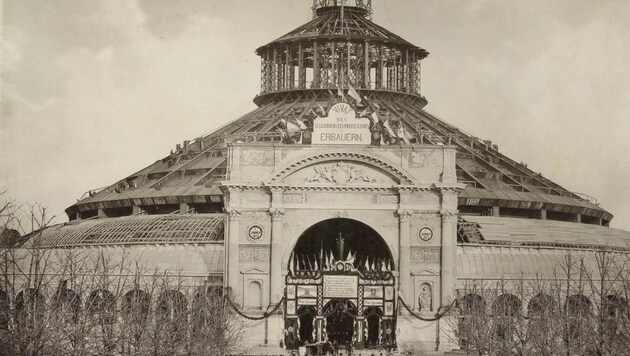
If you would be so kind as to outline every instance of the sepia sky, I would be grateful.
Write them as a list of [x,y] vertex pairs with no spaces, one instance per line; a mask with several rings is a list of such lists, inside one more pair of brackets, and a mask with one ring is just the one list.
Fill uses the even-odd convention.
[[[254,108],[252,100],[260,88],[259,60],[253,50],[310,20],[309,0],[248,1],[244,0],[123,0],[111,1],[65,0],[3,0],[4,23],[2,45],[2,94],[0,126],[0,190],[21,202],[41,202],[58,216],[56,223],[68,220],[63,211],[87,190],[109,185],[167,155],[176,143],[199,136]],[[630,230],[630,1],[624,0],[374,0],[374,21],[432,53],[423,63],[422,93],[429,100],[428,111],[482,139],[492,139],[500,151],[568,189],[592,195],[615,216],[611,226]]]

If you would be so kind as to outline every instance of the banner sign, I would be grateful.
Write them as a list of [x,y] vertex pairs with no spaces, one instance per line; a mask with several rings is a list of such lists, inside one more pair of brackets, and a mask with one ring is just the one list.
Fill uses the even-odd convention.
[[317,286],[313,285],[311,286],[298,286],[297,293],[297,297],[316,297],[317,295]]
[[383,304],[383,300],[379,299],[367,299],[365,300],[364,301],[364,306],[368,307],[369,306],[382,306]]
[[348,275],[323,275],[323,290],[324,298],[357,298],[358,292],[358,276]]
[[377,298],[382,299],[383,297],[383,287],[381,286],[365,286],[364,289],[364,298]]
[[328,113],[328,117],[320,117],[315,119],[313,125],[313,135],[312,144],[334,144],[357,145],[371,145],[370,120],[367,118],[357,118],[356,113],[348,103],[337,103],[331,107]]

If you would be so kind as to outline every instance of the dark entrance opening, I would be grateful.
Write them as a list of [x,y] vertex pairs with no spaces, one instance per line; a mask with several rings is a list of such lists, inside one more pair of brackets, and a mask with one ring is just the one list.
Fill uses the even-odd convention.
[[299,331],[299,335],[300,345],[309,344],[314,343],[314,328],[313,326],[316,313],[315,309],[313,307],[309,307],[303,306],[298,309]]
[[293,252],[293,260],[289,263],[295,263],[295,268],[301,270],[313,270],[326,269],[333,259],[338,260],[351,260],[355,269],[360,271],[371,270],[394,270],[394,262],[387,245],[381,236],[369,226],[359,221],[343,218],[324,220],[314,225],[305,231],[297,242]]
[[354,321],[357,315],[357,308],[348,300],[339,299],[330,301],[324,308],[324,314],[326,317],[326,330],[329,340],[333,346],[350,345],[354,334]]
[[372,307],[365,310],[365,316],[367,324],[367,332],[366,347],[375,346],[379,344],[380,334],[380,327],[382,315],[382,310],[377,307]]
[[285,313],[285,343],[288,349],[295,350],[304,345],[312,352],[328,352],[332,350],[350,352],[354,349],[379,348],[391,350],[396,348],[395,334],[396,308],[396,286],[394,274],[395,268],[392,255],[386,242],[374,229],[359,221],[343,218],[325,220],[310,227],[299,238],[288,261],[285,294],[286,302]]

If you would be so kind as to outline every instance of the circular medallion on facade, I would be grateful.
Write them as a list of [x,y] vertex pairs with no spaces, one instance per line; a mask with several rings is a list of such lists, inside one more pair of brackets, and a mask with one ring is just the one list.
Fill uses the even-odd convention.
[[254,240],[258,240],[262,237],[263,233],[263,230],[261,226],[259,225],[253,225],[249,228],[248,233],[248,235],[250,239]]
[[431,240],[433,236],[433,231],[431,228],[427,227],[424,227],[419,230],[418,237],[421,240],[426,242],[427,241]]

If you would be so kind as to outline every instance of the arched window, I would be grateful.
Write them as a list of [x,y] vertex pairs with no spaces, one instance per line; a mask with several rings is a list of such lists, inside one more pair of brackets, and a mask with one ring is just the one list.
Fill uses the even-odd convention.
[[207,337],[207,334],[222,335],[225,325],[221,321],[226,315],[226,303],[224,295],[224,289],[219,286],[209,286],[201,288],[194,294],[191,311],[191,317],[193,337]]
[[585,318],[590,316],[592,303],[591,303],[590,299],[585,296],[581,294],[576,294],[578,295],[573,295],[568,297],[566,303],[566,308],[569,315],[573,317]]
[[159,321],[174,323],[181,323],[186,319],[187,305],[185,296],[180,292],[171,290],[163,293],[159,298],[157,304],[157,316]]
[[605,299],[604,304],[605,302],[603,310],[608,320],[618,320],[623,317],[623,316],[627,311],[628,306],[628,302],[624,298],[617,295],[608,295]]
[[495,336],[499,339],[505,341],[512,341],[515,325],[515,319],[520,316],[521,306],[521,302],[519,298],[510,294],[502,294],[496,298],[493,304],[493,312],[495,328],[494,329]]
[[528,306],[528,313],[530,318],[540,318],[556,314],[557,312],[557,302],[551,296],[544,294],[538,294],[529,301]]
[[8,328],[10,307],[9,299],[8,295],[4,290],[0,289],[0,329],[6,329]]
[[541,293],[533,297],[528,304],[528,313],[529,321],[527,330],[531,339],[535,340],[534,345],[535,348],[544,348],[544,345],[550,345],[557,336],[557,331],[561,329],[561,321],[559,317],[559,313],[558,304],[554,298],[546,294]]
[[45,310],[46,301],[42,294],[37,290],[33,288],[30,288],[18,293],[16,297],[16,302],[17,322],[20,323],[30,319],[42,317]]
[[258,309],[258,310],[262,309],[262,284],[258,281],[250,281],[248,285],[246,294],[245,295],[245,307],[248,309]]
[[568,328],[566,336],[568,337],[569,344],[579,352],[580,352],[590,333],[591,329],[590,321],[592,304],[588,298],[582,294],[576,294],[568,297],[565,303],[565,307],[568,318]]
[[160,343],[160,348],[171,353],[176,353],[177,345],[185,338],[187,330],[187,304],[185,296],[181,292],[173,290],[168,290],[161,294],[157,301],[156,310],[156,317],[157,323],[155,331],[159,335]]
[[459,305],[461,310],[458,331],[459,342],[462,349],[470,349],[477,348],[479,343],[486,339],[479,333],[484,331],[488,327],[486,313],[486,304],[483,298],[477,294],[472,293],[464,296],[460,301]]
[[116,304],[115,296],[109,291],[104,289],[99,289],[91,292],[87,299],[86,308],[88,314],[98,318],[98,319],[101,324],[113,324]]
[[150,303],[150,296],[145,292],[139,289],[135,289],[128,292],[124,295],[122,308],[123,312],[123,317],[129,322],[136,324],[143,324],[146,320],[148,315]]
[[67,281],[62,281],[59,286],[53,297],[52,305],[57,314],[57,317],[63,318],[63,319],[68,321],[77,322],[78,320],[81,309],[81,299],[79,295],[72,290],[67,288]]
[[602,311],[605,317],[605,327],[602,329],[606,331],[604,335],[611,350],[623,350],[628,344],[627,333],[625,329],[628,319],[628,303],[626,299],[617,295],[608,295],[604,300]]

